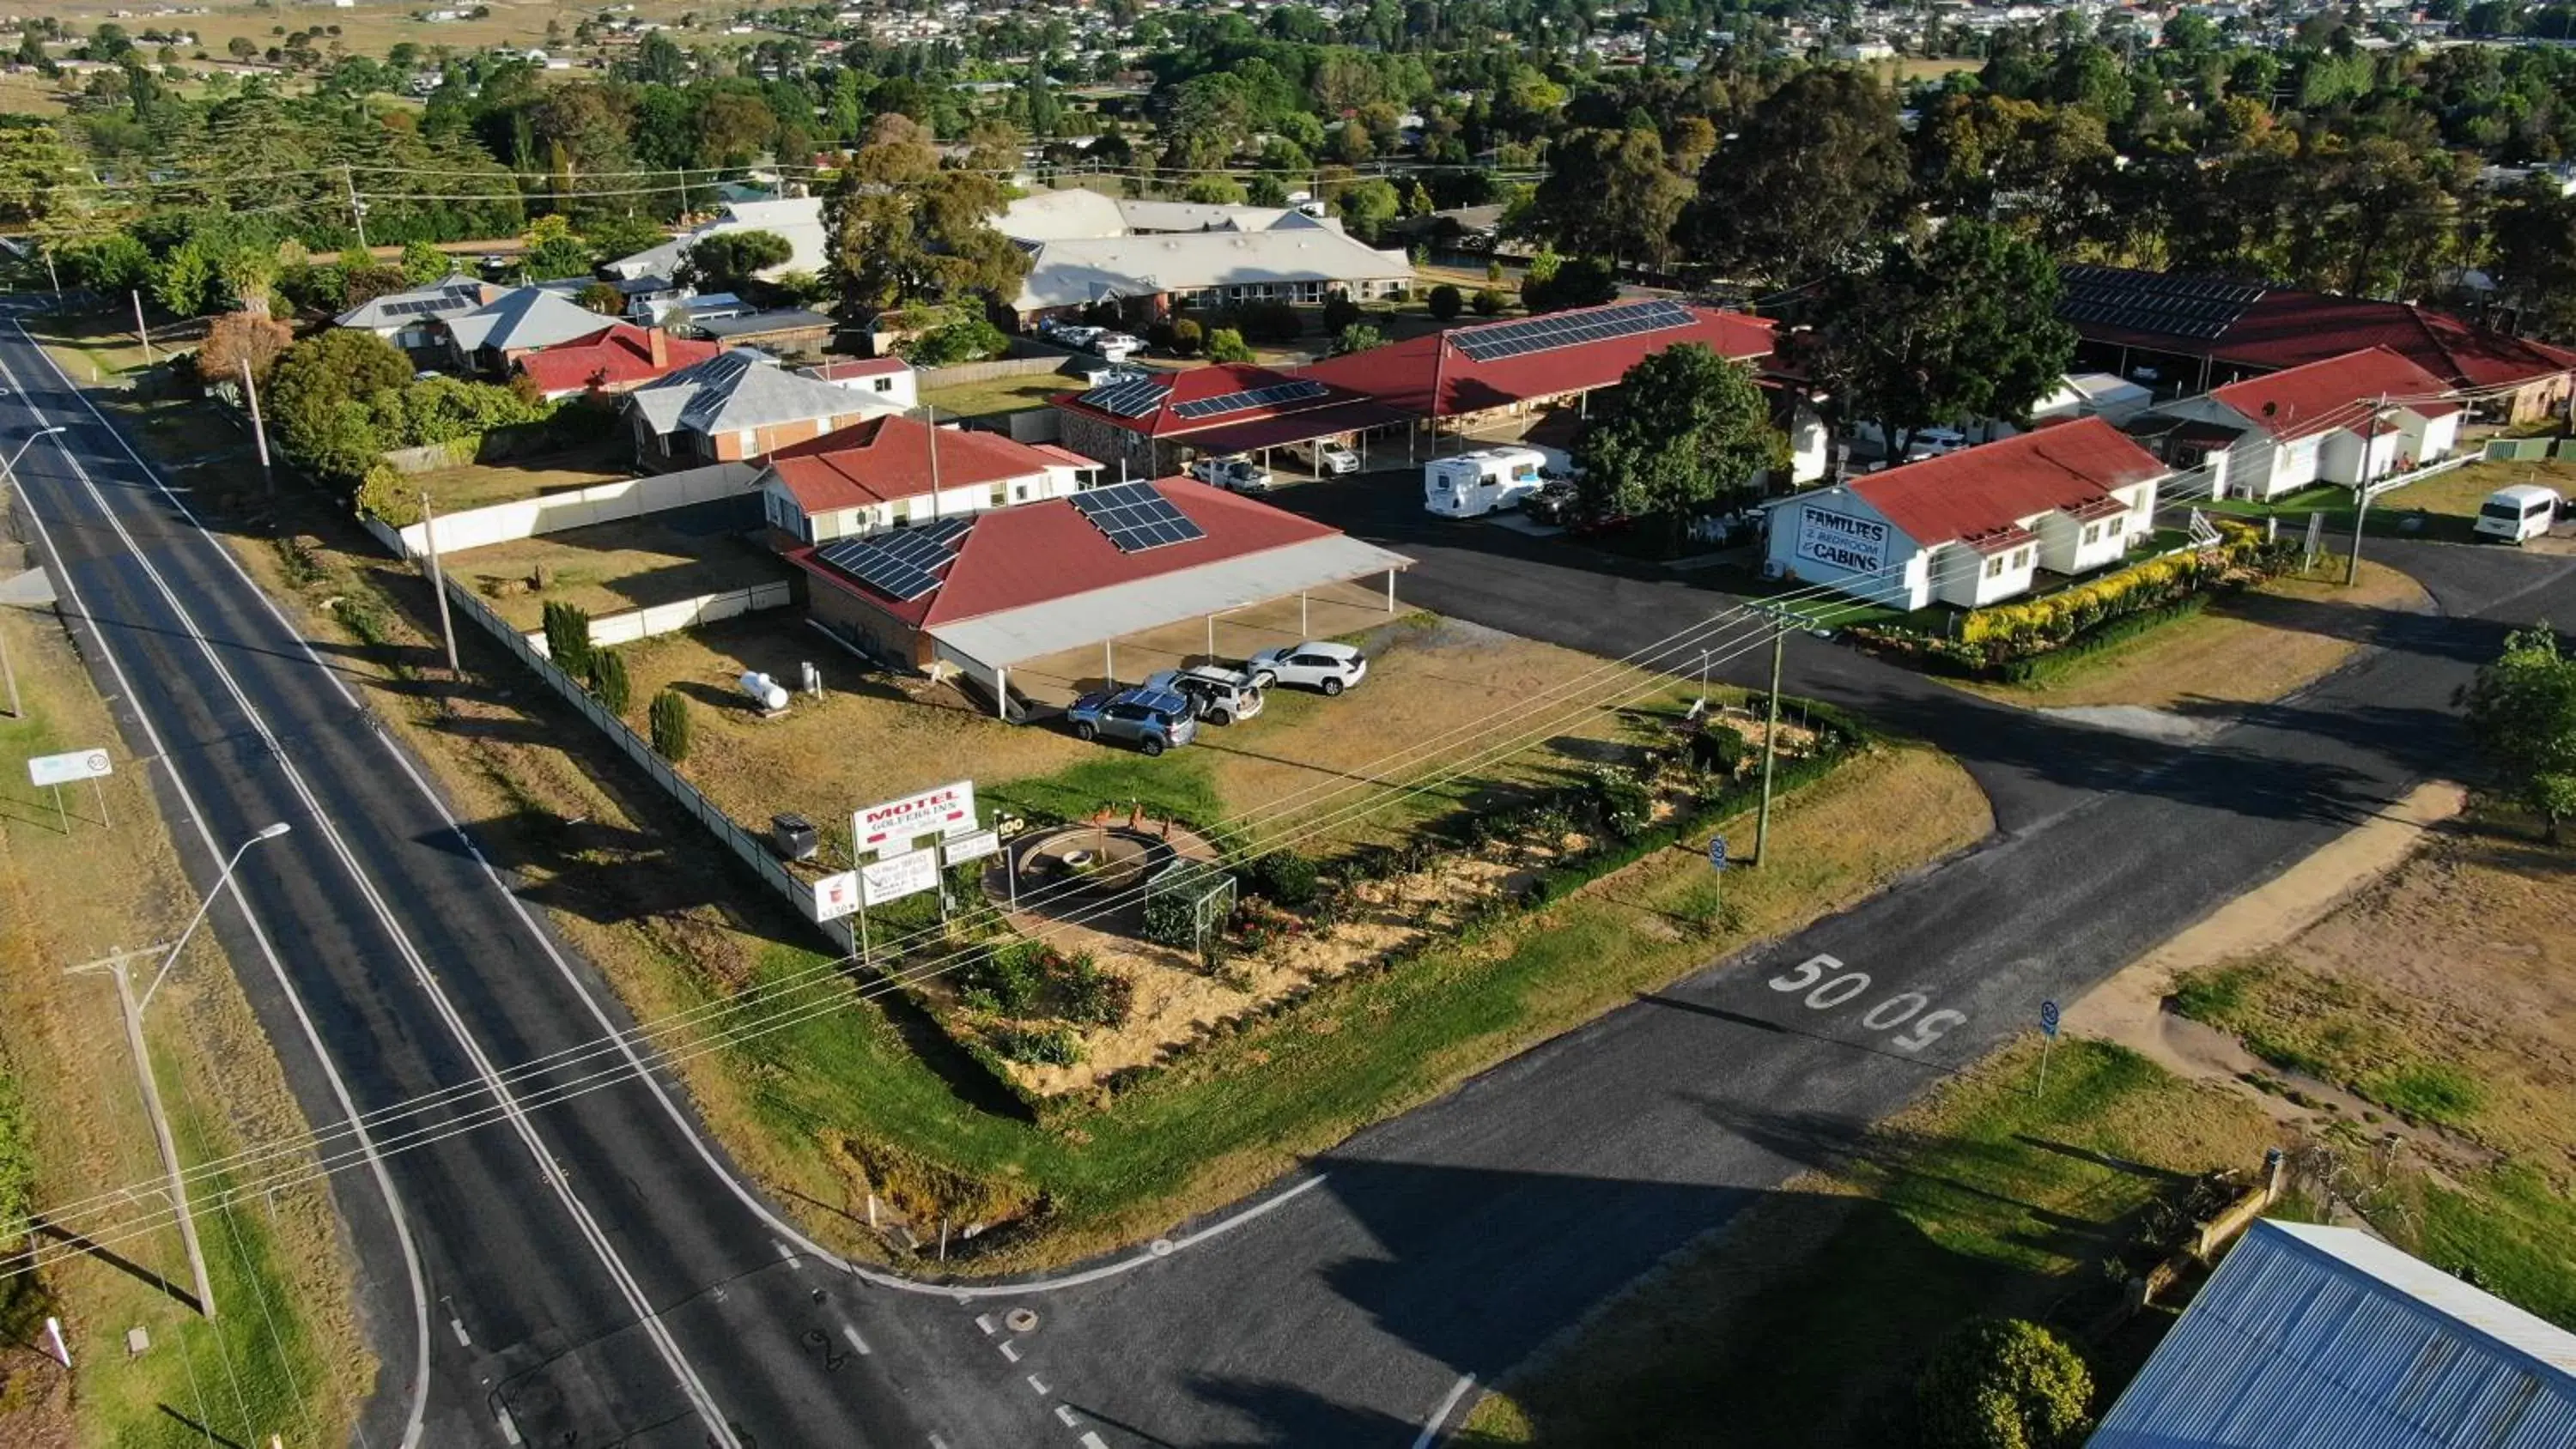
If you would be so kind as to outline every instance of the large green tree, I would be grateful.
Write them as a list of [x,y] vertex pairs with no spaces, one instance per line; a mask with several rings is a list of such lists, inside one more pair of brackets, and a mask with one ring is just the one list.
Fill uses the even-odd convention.
[[1630,260],[1661,261],[1673,252],[1673,230],[1693,192],[1692,184],[1671,169],[1660,135],[1649,126],[1618,130],[1579,128],[1560,142],[1536,194],[1536,214],[1556,244],[1567,252]]
[[1927,1449],[2078,1449],[2091,1429],[2092,1376],[2081,1357],[2045,1329],[2023,1320],[1979,1320],[1952,1334],[1936,1351],[1917,1385],[1918,1441]]
[[1892,97],[1868,73],[1839,67],[1801,70],[1754,108],[1733,140],[1720,145],[1702,170],[1694,229],[1708,257],[1733,273],[1800,285],[1868,255],[1908,197],[1909,160]]
[[1661,518],[1669,539],[1679,540],[1693,513],[1721,499],[1750,490],[1763,470],[1786,465],[1787,441],[1771,423],[1768,404],[1750,368],[1696,343],[1684,343],[1647,356],[1625,374],[1610,413],[1587,428],[1574,449],[1586,502],[1598,510]]
[[1885,245],[1873,267],[1838,278],[1824,293],[1814,372],[1834,398],[1834,410],[1844,420],[1877,422],[1892,456],[1901,456],[1910,435],[1924,427],[1981,417],[2026,422],[2031,407],[2055,388],[2074,355],[2076,334],[2054,315],[2062,290],[2056,265],[2040,248],[1994,223],[1956,218],[1930,239]]
[[999,180],[967,170],[941,170],[926,133],[902,116],[881,116],[826,203],[824,218],[831,245],[827,279],[840,298],[845,316],[856,318],[915,303],[977,300],[1006,303],[1014,297],[1031,264],[1028,255],[988,225],[1008,199]]
[[2500,656],[2482,667],[2464,695],[2468,731],[2513,797],[2541,820],[2547,840],[2556,845],[2563,820],[2576,810],[2576,662],[2562,653],[2557,635],[2545,622],[2507,636]]
[[765,269],[780,266],[790,260],[794,252],[789,241],[775,232],[754,229],[710,234],[690,246],[676,279],[703,292],[733,291]]

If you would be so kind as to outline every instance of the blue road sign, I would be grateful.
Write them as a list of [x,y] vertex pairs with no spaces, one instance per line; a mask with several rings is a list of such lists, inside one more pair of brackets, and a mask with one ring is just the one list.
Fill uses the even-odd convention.
[[1707,853],[1710,862],[1715,869],[1722,872],[1726,869],[1728,864],[1727,843],[1724,836],[1720,835],[1712,838],[1708,846]]
[[2043,1031],[2046,1036],[2053,1039],[2058,1033],[2060,1021],[2060,1010],[2055,1000],[2044,1000],[2041,1006],[2040,1017]]

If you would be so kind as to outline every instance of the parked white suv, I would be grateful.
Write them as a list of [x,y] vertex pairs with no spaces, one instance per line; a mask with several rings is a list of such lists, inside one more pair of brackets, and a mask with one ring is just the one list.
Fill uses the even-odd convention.
[[1321,440],[1293,446],[1292,453],[1311,466],[1317,474],[1329,476],[1356,473],[1360,467],[1360,460],[1352,450],[1337,441]]
[[1333,697],[1362,682],[1368,669],[1365,657],[1354,647],[1330,641],[1310,641],[1263,651],[1247,660],[1243,672],[1250,675],[1255,685],[1265,689],[1279,683],[1311,688]]
[[1272,474],[1247,457],[1238,456],[1203,459],[1191,466],[1191,476],[1209,485],[1245,494],[1266,493],[1273,489],[1275,480]]

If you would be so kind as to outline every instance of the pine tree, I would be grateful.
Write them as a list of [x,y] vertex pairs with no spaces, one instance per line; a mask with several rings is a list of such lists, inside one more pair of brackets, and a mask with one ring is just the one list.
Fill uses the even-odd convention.
[[655,696],[650,709],[650,728],[654,750],[675,765],[685,760],[690,746],[691,720],[686,698],[675,690],[666,688]]

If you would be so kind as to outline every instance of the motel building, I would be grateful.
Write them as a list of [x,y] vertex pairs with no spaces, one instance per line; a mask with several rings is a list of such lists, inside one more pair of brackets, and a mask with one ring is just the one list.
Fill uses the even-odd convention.
[[2157,490],[2168,466],[2098,417],[2069,422],[1770,502],[1766,573],[1832,589],[1872,603],[1912,611],[1940,603],[1974,609],[2030,592],[2046,575],[2077,576],[2117,565],[2152,536]]

